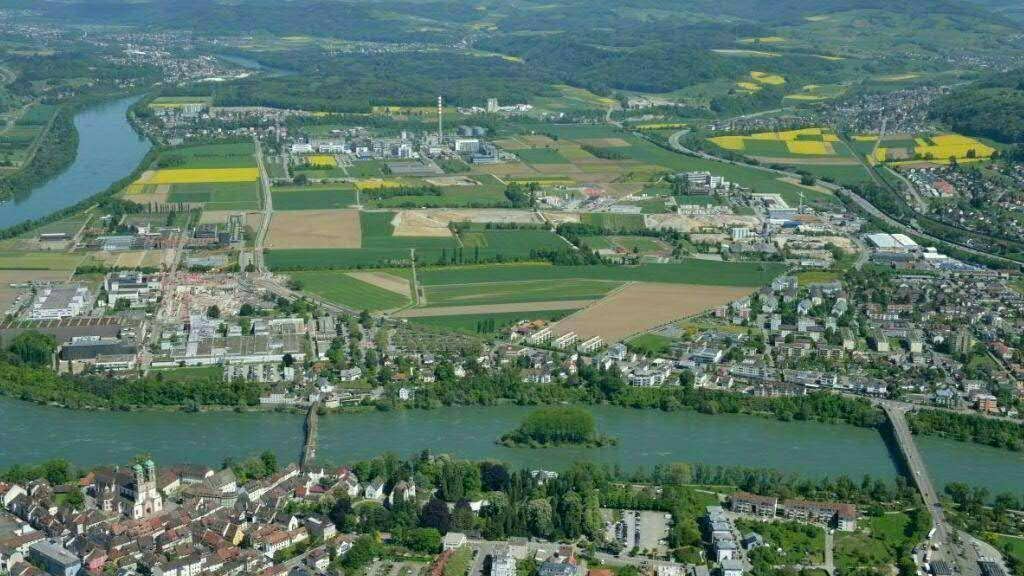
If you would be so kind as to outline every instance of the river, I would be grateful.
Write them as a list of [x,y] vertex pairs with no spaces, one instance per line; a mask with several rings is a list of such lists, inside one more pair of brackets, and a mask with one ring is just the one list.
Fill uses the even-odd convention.
[[[325,462],[342,464],[392,451],[407,457],[425,449],[472,459],[494,458],[517,465],[558,469],[580,460],[617,464],[628,470],[668,462],[700,462],[774,468],[811,477],[847,475],[858,480],[865,474],[890,479],[897,474],[897,464],[882,436],[874,430],[809,422],[784,422],[742,415],[707,415],[691,412],[669,413],[600,406],[590,408],[602,433],[617,437],[619,445],[595,449],[565,448],[544,449],[508,448],[494,444],[495,437],[514,428],[529,409],[518,407],[477,407],[334,414],[319,418],[318,457]],[[191,414],[175,412],[118,413],[73,411],[0,398],[0,468],[61,456],[82,465],[124,462],[139,453],[149,453],[159,462],[193,462],[216,466],[226,457],[244,458],[268,448],[283,461],[296,461],[301,447],[302,415],[266,412],[254,413],[214,412]],[[936,438],[918,438],[921,451],[938,486],[954,480],[987,487],[991,492],[1010,491],[1021,493],[1024,482],[1024,455]]]
[[0,204],[0,230],[26,221],[41,218],[77,203],[108,188],[112,184],[130,174],[138,165],[152,145],[135,132],[127,120],[126,111],[139,97],[135,96],[94,106],[75,114],[74,122],[78,135],[77,155],[73,163],[61,173],[28,193]]

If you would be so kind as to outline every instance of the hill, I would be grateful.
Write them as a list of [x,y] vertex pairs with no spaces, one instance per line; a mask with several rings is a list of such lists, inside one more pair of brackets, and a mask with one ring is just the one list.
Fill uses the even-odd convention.
[[1024,143],[1024,67],[1009,73],[999,73],[957,90],[935,102],[931,111],[934,117],[950,125],[955,131],[968,134],[987,137],[1003,142]]

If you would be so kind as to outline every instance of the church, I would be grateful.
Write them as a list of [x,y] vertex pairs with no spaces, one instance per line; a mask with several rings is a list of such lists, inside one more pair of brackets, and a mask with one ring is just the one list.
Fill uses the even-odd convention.
[[147,460],[142,464],[135,464],[130,471],[118,468],[97,472],[94,485],[97,506],[105,512],[116,512],[134,519],[140,519],[163,511],[163,500],[157,488],[157,477],[155,465],[152,460]]

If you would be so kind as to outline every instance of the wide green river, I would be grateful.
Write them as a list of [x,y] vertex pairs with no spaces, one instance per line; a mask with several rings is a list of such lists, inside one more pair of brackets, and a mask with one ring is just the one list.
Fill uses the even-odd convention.
[[[617,446],[594,449],[561,448],[549,449],[508,448],[494,444],[494,439],[517,426],[528,407],[478,407],[330,415],[320,418],[318,458],[339,465],[391,451],[407,457],[425,449],[472,459],[495,458],[518,465],[558,469],[578,460],[618,464],[626,469],[672,462],[699,462],[774,468],[811,477],[847,475],[858,479],[866,473],[891,480],[897,473],[896,461],[882,435],[873,430],[808,422],[785,422],[740,415],[705,415],[692,412],[669,413],[602,406],[591,408],[601,431],[619,439]],[[125,462],[138,453],[149,453],[159,462],[190,462],[217,465],[226,457],[245,457],[266,449],[274,450],[283,461],[297,460],[302,440],[302,415],[277,413],[82,412],[41,406],[0,397],[0,468],[61,456],[83,465]],[[988,487],[992,492],[1011,491],[1024,494],[1024,455],[941,439],[917,438],[932,475],[939,485],[955,480]]]

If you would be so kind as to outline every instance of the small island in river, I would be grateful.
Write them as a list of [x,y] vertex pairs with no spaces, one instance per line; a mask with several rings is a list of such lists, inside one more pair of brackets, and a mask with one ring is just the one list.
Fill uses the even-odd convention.
[[593,416],[586,410],[576,407],[551,407],[535,410],[526,416],[516,430],[505,434],[498,439],[497,443],[505,446],[539,448],[562,446],[602,447],[617,444],[616,438],[598,435]]

